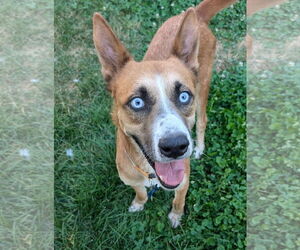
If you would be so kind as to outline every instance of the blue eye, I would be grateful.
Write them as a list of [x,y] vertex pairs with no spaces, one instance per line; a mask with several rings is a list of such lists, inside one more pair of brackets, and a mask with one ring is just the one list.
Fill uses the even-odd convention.
[[137,97],[135,98],[130,101],[130,105],[133,109],[138,110],[143,108],[145,104],[144,103],[144,102],[141,98]]
[[185,92],[181,92],[179,96],[179,101],[184,104],[187,104],[190,100],[190,94],[188,92],[184,91]]

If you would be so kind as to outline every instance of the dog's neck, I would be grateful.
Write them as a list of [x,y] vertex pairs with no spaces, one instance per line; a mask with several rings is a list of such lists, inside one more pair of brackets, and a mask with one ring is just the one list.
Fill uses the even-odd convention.
[[117,144],[122,145],[124,149],[125,150],[129,153],[133,153],[133,154],[137,153],[137,151],[134,146],[132,141],[128,135],[121,129],[123,128],[118,127],[117,130]]
[[119,127],[117,129],[117,142],[119,150],[123,151],[118,153],[124,154],[125,159],[126,158],[130,157],[129,161],[133,161],[133,165],[134,164],[139,167],[144,165],[144,161],[145,163],[147,161],[144,155],[142,154],[140,149],[139,148],[139,147],[132,138],[128,135]]

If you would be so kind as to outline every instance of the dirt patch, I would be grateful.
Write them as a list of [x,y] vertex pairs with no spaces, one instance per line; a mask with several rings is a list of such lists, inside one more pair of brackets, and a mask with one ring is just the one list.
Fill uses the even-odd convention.
[[252,70],[255,72],[272,69],[275,63],[282,61],[285,61],[292,64],[297,59],[297,55],[296,51],[300,49],[300,36],[294,38],[295,39],[275,48],[267,48],[269,41],[263,41],[253,40],[252,49],[252,54],[248,58],[247,62],[248,66],[248,69]]
[[290,42],[289,41],[286,45],[286,49],[289,50],[299,49],[300,47],[300,35],[298,36]]

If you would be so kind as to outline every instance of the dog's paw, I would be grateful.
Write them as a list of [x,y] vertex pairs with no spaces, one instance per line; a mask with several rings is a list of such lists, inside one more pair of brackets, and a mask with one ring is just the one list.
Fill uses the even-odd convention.
[[171,226],[174,228],[178,227],[180,225],[180,221],[183,214],[178,214],[171,212],[168,215],[168,217],[171,223]]
[[205,144],[201,144],[197,146],[196,146],[194,150],[194,158],[196,159],[200,159],[200,158],[204,151],[205,146],[203,145]]
[[130,212],[138,212],[143,210],[144,209],[144,205],[142,204],[136,203],[138,202],[133,201],[131,205],[128,210]]

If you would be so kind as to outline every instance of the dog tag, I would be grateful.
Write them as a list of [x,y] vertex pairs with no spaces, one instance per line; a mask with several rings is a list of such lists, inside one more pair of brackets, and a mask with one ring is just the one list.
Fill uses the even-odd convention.
[[157,177],[156,176],[154,173],[150,173],[148,177],[149,179],[153,179]]
[[148,195],[148,199],[149,198],[152,200],[154,194],[158,189],[159,191],[159,188],[157,184],[155,185],[150,187],[150,189],[147,194]]

